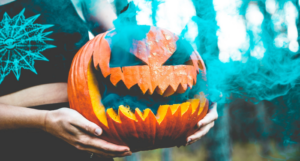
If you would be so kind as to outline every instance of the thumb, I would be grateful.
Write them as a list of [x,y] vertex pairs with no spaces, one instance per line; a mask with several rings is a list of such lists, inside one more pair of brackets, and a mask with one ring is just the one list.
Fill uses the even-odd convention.
[[84,117],[82,117],[82,119],[80,120],[82,120],[80,124],[79,122],[79,126],[81,124],[84,130],[85,130],[90,133],[94,135],[99,136],[102,134],[102,129],[96,124],[88,120]]

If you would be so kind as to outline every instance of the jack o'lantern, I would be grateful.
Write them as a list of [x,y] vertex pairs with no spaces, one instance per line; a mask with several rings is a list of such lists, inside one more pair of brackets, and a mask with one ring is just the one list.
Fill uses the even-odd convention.
[[[185,144],[187,137],[197,131],[196,124],[206,115],[208,108],[208,101],[205,97],[206,71],[204,64],[199,54],[193,50],[184,57],[181,53],[189,51],[185,50],[179,51],[179,48],[185,49],[185,46],[178,42],[183,41],[175,35],[167,30],[154,27],[137,25],[129,31],[115,29],[99,35],[87,43],[78,52],[73,60],[69,74],[68,87],[68,91],[70,107],[80,112],[83,116],[97,124],[103,129],[103,133],[100,138],[116,144],[129,146],[132,151],[136,151],[175,146]],[[131,105],[119,99],[132,97]],[[201,82],[205,84],[200,88],[195,86]],[[140,30],[145,31],[143,36],[138,36]],[[189,98],[187,92],[194,90],[195,93],[190,94]],[[110,97],[108,103],[104,103],[104,99]],[[130,58],[130,60],[124,62],[125,58]],[[141,109],[140,106],[146,106]]]

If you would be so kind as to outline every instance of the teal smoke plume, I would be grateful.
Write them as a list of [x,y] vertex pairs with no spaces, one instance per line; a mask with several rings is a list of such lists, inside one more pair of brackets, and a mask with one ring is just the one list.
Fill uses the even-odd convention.
[[[109,76],[105,79],[98,71],[98,82],[100,82],[100,88],[102,99],[101,101],[105,107],[112,107],[117,110],[120,105],[125,105],[131,107],[133,111],[137,107],[142,110],[149,108],[155,113],[156,113],[159,106],[165,104],[180,104],[196,97],[194,95],[199,95],[201,91],[206,93],[207,87],[206,83],[202,76],[201,70],[199,70],[196,83],[192,88],[188,87],[184,93],[176,93],[170,96],[166,97],[160,95],[155,92],[151,95],[147,94],[143,94],[138,85],[135,85],[128,90],[122,80],[115,86],[110,83]],[[133,44],[137,41],[141,41],[145,39],[151,27],[147,25],[138,25],[135,17],[138,10],[134,4],[130,3],[120,15],[118,19],[114,21],[115,29],[108,32],[105,38],[110,44],[111,53],[110,64],[109,62],[110,67],[118,67],[142,65],[146,65],[146,63],[136,57],[131,50]],[[176,43],[177,49],[168,60],[163,65],[183,65],[190,60],[194,50],[190,43],[182,38],[180,36]]]
[[[274,24],[272,24],[271,15],[266,10],[266,5],[265,1],[255,1],[261,12],[264,13],[264,19],[261,25],[261,32],[255,35],[259,35],[259,40],[253,36],[256,34],[250,29],[247,28],[247,32],[249,41],[249,47],[242,55],[241,61],[232,60],[231,58],[226,62],[222,62],[219,58],[220,50],[218,47],[218,38],[217,33],[219,29],[216,19],[216,11],[213,4],[213,1],[197,0],[192,0],[196,11],[196,15],[190,19],[198,24],[198,35],[194,42],[189,43],[196,43],[200,54],[205,61],[208,72],[207,76],[211,93],[210,94],[211,99],[217,101],[219,96],[218,90],[222,92],[225,99],[233,94],[236,96],[257,102],[261,100],[271,100],[277,97],[285,95],[297,84],[300,73],[300,61],[298,53],[290,51],[288,48],[279,48],[274,44],[274,40],[277,33],[274,30]],[[120,14],[118,19],[115,22],[116,28],[120,27],[120,23],[126,21],[131,20],[132,23],[137,23],[135,17],[140,10],[132,1],[125,13]],[[264,54],[263,58],[258,58],[251,56],[251,52],[258,45],[258,42],[263,42]],[[238,9],[240,15],[244,17],[246,16],[248,4],[252,1],[241,1],[242,3]],[[154,1],[152,5],[152,16],[155,22],[155,16],[159,16],[156,13],[159,8],[159,5],[164,1]],[[185,35],[184,34],[188,28],[186,27],[179,36]],[[280,1],[281,7],[284,2]]]
[[[260,130],[255,126],[251,127],[250,131],[255,131],[256,136],[270,137],[286,146],[297,144],[300,140],[299,135],[299,117],[300,111],[299,107],[300,102],[299,95],[300,88],[299,84],[300,68],[299,42],[298,38],[299,32],[299,5],[298,1],[292,0],[232,0],[229,9],[223,8],[226,12],[229,10],[229,16],[235,16],[243,25],[237,26],[230,21],[224,18],[224,13],[220,11],[220,6],[217,5],[218,0],[191,0],[193,5],[190,9],[195,9],[196,13],[194,17],[191,17],[191,21],[197,23],[197,28],[196,39],[189,43],[196,44],[197,49],[206,64],[210,100],[222,103],[230,103],[238,98],[243,101],[235,102],[237,109],[233,113],[237,115],[243,125],[248,125],[252,123],[244,117],[248,115],[240,102],[257,103],[265,100],[269,101],[266,111],[270,111],[270,119],[272,126],[269,130]],[[226,41],[233,41],[242,45],[233,50],[227,50],[228,57],[225,62],[222,56],[225,47],[221,42],[223,28],[222,23],[231,24],[230,28],[237,29],[226,36],[233,37],[240,33],[238,31],[244,28],[245,42],[241,43],[241,40],[229,39]],[[152,17],[152,25],[159,25],[157,21],[159,16],[158,12],[160,5],[165,1],[153,0],[151,7]],[[250,111],[256,111],[260,113],[262,107],[253,105]],[[189,29],[187,24],[179,36],[184,37]],[[252,118],[252,120],[264,120],[263,115],[259,114]],[[136,10],[132,11],[132,15],[136,15],[140,11],[136,5]],[[256,10],[256,15],[251,17],[251,8]],[[236,11],[232,11],[231,6],[236,6]],[[223,111],[224,106],[219,106],[219,111]],[[219,98],[221,91],[223,96],[221,100]],[[238,53],[238,58],[234,57],[235,53]],[[222,0],[221,2],[230,2]],[[295,11],[294,16],[292,11]]]

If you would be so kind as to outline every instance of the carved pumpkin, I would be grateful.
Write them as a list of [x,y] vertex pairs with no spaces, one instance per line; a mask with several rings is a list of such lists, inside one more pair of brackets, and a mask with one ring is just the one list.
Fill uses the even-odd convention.
[[[162,100],[182,95],[193,88],[199,81],[206,82],[205,74],[206,70],[203,62],[198,53],[194,51],[189,55],[189,59],[185,64],[175,65],[164,65],[179,47],[176,42],[180,41],[178,37],[166,30],[153,27],[149,27],[144,37],[137,40],[129,34],[122,35],[125,30],[119,31],[115,29],[99,35],[90,41],[78,51],[72,63],[69,75],[68,88],[70,107],[80,112],[83,116],[99,125],[103,129],[103,133],[100,137],[108,141],[116,144],[129,146],[132,151],[136,151],[175,146],[185,144],[187,137],[197,131],[196,124],[206,115],[208,108],[208,102],[204,94],[205,90],[197,90],[199,95],[194,98],[188,98],[184,101],[179,102],[174,99],[176,103],[163,104],[158,101],[151,101],[160,104],[156,109],[151,107],[142,109],[135,105],[119,104],[121,105],[113,108],[103,106],[103,96],[109,88],[114,88],[112,93],[117,95],[121,92],[126,93],[135,87],[139,90],[137,97],[144,97],[149,98],[156,97]],[[135,65],[129,64],[117,67],[111,63],[112,59],[116,61],[123,61],[119,58],[112,58],[117,51],[130,53],[134,60],[142,62],[142,64]],[[116,49],[116,42],[124,46],[129,44],[129,47],[121,50]],[[119,33],[123,39],[114,42],[113,40]],[[113,100],[108,102],[118,103],[118,100]],[[142,26],[137,26],[138,30]],[[122,89],[120,84],[124,84]]]

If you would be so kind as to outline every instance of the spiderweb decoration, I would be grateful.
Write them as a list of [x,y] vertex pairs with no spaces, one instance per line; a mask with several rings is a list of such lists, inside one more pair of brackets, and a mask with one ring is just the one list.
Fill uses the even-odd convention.
[[12,70],[18,81],[21,74],[21,68],[25,69],[30,70],[36,74],[37,73],[34,67],[34,60],[50,61],[46,57],[41,54],[41,52],[47,49],[51,48],[55,48],[56,46],[45,43],[45,41],[54,41],[52,39],[45,37],[53,32],[52,31],[44,32],[44,30],[53,26],[54,25],[48,25],[34,24],[34,21],[40,16],[39,14],[25,19],[24,13],[26,9],[23,9],[19,14],[12,18],[5,12],[2,20],[0,23],[0,85],[5,78]]

